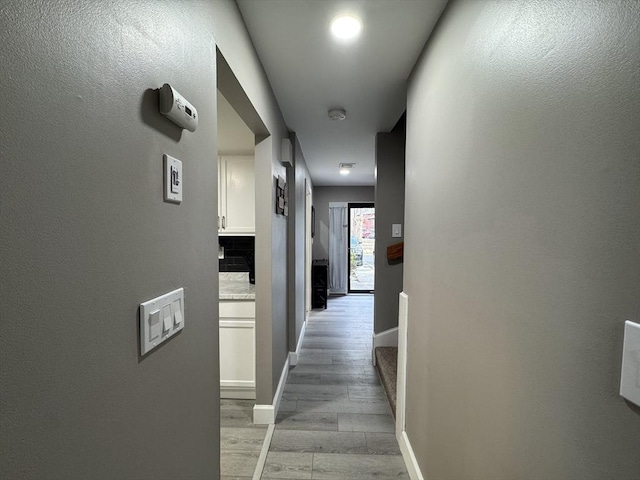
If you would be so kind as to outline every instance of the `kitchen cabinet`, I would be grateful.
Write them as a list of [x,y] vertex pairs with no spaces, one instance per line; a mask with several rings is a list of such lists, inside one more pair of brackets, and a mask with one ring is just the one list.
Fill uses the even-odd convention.
[[218,191],[218,230],[220,235],[255,235],[255,172],[253,156],[220,156],[218,162],[218,176],[219,180]]
[[255,300],[233,300],[229,301],[221,300],[219,304],[219,334],[220,368],[220,398],[255,399]]

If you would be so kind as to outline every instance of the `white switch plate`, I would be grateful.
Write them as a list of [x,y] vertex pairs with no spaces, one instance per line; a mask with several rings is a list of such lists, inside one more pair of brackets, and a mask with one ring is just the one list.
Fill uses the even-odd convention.
[[402,236],[402,224],[392,224],[392,238],[401,238]]
[[620,395],[636,405],[640,406],[640,325],[626,320],[625,325],[623,351],[621,379],[620,391]]
[[182,329],[184,325],[184,289],[181,288],[140,304],[140,313],[139,317],[140,327],[140,339],[141,355],[144,355],[162,343]]
[[165,199],[167,201],[178,203],[182,202],[183,183],[182,162],[179,160],[166,154],[163,155],[164,163],[164,177]]

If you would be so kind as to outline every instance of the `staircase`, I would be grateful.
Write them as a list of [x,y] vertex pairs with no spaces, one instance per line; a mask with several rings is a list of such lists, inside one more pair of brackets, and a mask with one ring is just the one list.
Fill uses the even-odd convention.
[[385,392],[394,417],[396,412],[396,395],[397,369],[398,347],[376,347],[375,350],[376,366]]

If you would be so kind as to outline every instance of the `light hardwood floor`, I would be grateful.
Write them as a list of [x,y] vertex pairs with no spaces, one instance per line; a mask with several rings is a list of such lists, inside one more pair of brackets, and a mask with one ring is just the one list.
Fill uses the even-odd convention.
[[298,366],[291,368],[262,477],[265,480],[334,480],[409,479],[394,433],[394,423],[377,374],[371,363],[371,341],[373,330],[373,295],[350,295],[329,299],[328,310],[314,310],[309,317]]
[[220,411],[221,415],[221,426],[220,435],[221,439],[220,452],[221,480],[252,479],[267,431],[267,425],[254,425],[252,418],[254,400],[239,400],[221,399]]

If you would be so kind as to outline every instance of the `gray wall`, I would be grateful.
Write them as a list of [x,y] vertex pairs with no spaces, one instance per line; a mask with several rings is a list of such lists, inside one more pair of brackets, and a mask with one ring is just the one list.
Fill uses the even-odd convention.
[[285,168],[280,164],[281,152],[281,139],[289,134],[265,73],[234,0],[217,0],[210,3],[216,14],[213,19],[217,44],[223,57],[220,62],[221,82],[220,91],[231,104],[243,120],[256,135],[255,162],[256,176],[256,398],[258,404],[271,404],[288,354],[287,329],[287,224],[285,216],[275,214],[275,191],[272,177],[286,174]]
[[305,320],[306,274],[306,183],[312,184],[302,150],[296,134],[292,133],[290,137],[293,146],[294,166],[287,168],[287,179],[289,186],[289,195],[288,204],[289,208],[288,227],[288,309],[289,334],[288,345],[289,351],[293,352],[297,349],[299,337]]
[[403,238],[392,238],[392,224],[402,224],[404,235],[405,155],[405,132],[403,128],[400,132],[386,133],[377,133],[376,138],[376,171],[375,202],[376,208],[375,269],[374,328],[375,334],[398,326],[398,310],[399,294],[403,288],[403,263],[396,261],[388,262],[386,254],[387,247],[403,241]]
[[451,3],[410,79],[407,127],[405,290],[409,296],[407,432],[425,478],[460,480],[479,479],[637,480],[640,476],[640,410],[618,397],[624,320],[640,320],[640,29],[640,4],[636,1],[474,1]]
[[374,187],[351,186],[347,187],[337,186],[316,186],[313,190],[313,205],[315,209],[315,236],[313,240],[313,259],[328,259],[329,227],[329,202],[374,202]]
[[[1,99],[13,108],[0,110],[2,169],[0,249],[3,274],[1,278],[0,381],[2,385],[0,435],[4,450],[0,460],[1,474],[13,478],[217,478],[219,466],[218,354],[216,224],[216,45],[228,63],[224,75],[235,79],[235,91],[223,91],[229,100],[250,99],[240,107],[254,132],[267,132],[277,139],[289,134],[234,0],[187,4],[183,2],[76,2],[73,9],[60,0],[28,3],[10,0],[3,4],[0,20],[4,82]],[[287,355],[286,252],[286,221],[274,214],[272,177],[285,171],[279,163],[281,143],[261,134],[256,149],[256,240],[261,252],[256,260],[258,401],[270,404]],[[184,285],[186,310],[184,331],[142,360],[138,356],[138,303]],[[182,132],[157,113],[157,98],[153,91],[165,82],[173,83],[198,109],[201,123],[196,133]],[[185,199],[179,206],[162,202],[162,153],[169,153],[184,161]]]
[[[12,107],[0,109],[2,134],[1,219],[1,326],[0,330],[1,442],[0,470],[3,478],[64,479],[97,479],[218,478],[218,361],[216,224],[216,89],[215,46],[212,35],[214,9],[201,2],[197,6],[180,2],[77,2],[8,0],[3,2],[0,24],[3,73],[2,103]],[[138,303],[179,287],[185,287],[185,330],[145,357],[139,358]],[[156,88],[169,81],[197,107],[201,119],[197,133],[184,132],[158,114]],[[163,202],[162,153],[172,154],[184,162],[184,201],[178,205]]]

